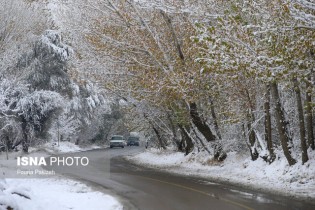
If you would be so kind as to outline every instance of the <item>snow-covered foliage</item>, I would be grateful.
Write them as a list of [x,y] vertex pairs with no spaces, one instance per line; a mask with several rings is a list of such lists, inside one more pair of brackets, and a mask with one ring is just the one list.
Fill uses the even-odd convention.
[[0,100],[1,114],[4,115],[9,114],[10,110],[12,113],[14,109],[16,109],[17,104],[21,98],[25,96],[28,92],[28,86],[18,81],[13,80],[9,80],[4,78],[0,81]]
[[21,79],[27,80],[33,90],[45,90],[56,91],[63,95],[69,95],[71,91],[71,83],[69,75],[66,73],[69,67],[68,62],[72,54],[72,49],[66,45],[61,42],[61,35],[58,31],[46,30],[43,35],[33,42],[33,45],[29,51],[21,55],[17,63],[16,68],[21,72],[23,72],[23,78]]
[[301,24],[296,26],[299,27],[303,27],[307,28],[311,30],[315,30],[315,17],[314,13],[315,9],[315,2],[312,0],[290,0],[290,10],[294,18],[296,18],[300,23]]
[[[2,117],[1,133],[2,139],[7,139],[5,144],[15,147],[21,143],[26,151],[28,146],[48,141],[57,139],[58,134],[64,135],[64,140],[75,140],[77,137],[88,124],[90,119],[93,117],[95,109],[103,105],[105,100],[101,90],[95,85],[91,83],[81,84],[74,81],[68,73],[70,67],[69,63],[74,53],[70,47],[62,42],[61,33],[53,30],[46,30],[43,34],[29,41],[29,44],[17,46],[24,48],[21,52],[14,52],[17,59],[12,59],[10,65],[2,69],[5,74],[2,78],[0,86],[1,90],[0,100]],[[13,81],[9,79],[15,77]]]
[[36,34],[38,35],[42,33],[43,28],[47,27],[45,18],[43,10],[37,8],[38,5],[30,4],[23,0],[10,0],[12,1],[1,0],[0,3],[0,54],[6,50],[28,39]]
[[20,143],[23,138],[22,136],[23,128],[23,122],[27,123],[27,126],[30,132],[41,133],[47,125],[47,122],[51,119],[53,114],[57,114],[57,111],[62,108],[62,97],[58,93],[50,91],[40,91],[30,92],[28,87],[29,86],[18,81],[10,81],[6,79],[3,79],[0,84],[1,91],[0,95],[1,113],[1,134],[2,140],[8,138],[8,142],[5,143],[13,146]]
[[14,65],[23,52],[27,51],[30,47],[31,42],[45,30],[49,25],[46,18],[44,10],[41,7],[39,2],[34,3],[30,4],[23,0],[14,0],[10,1],[2,0],[0,2],[0,70],[0,75],[13,73],[7,70]]
[[[109,107],[97,85],[101,85],[116,99],[124,102],[121,107],[126,121],[125,126],[131,131],[144,131],[150,136],[155,137],[156,144],[164,148],[171,144],[177,145],[179,150],[189,152],[200,150],[205,150],[217,160],[215,149],[233,151],[248,152],[254,161],[261,157],[270,163],[275,159],[274,147],[281,145],[284,154],[292,166],[298,161],[293,158],[306,153],[308,147],[314,148],[313,125],[312,121],[313,113],[312,97],[313,93],[314,41],[313,19],[314,3],[309,0],[285,0],[270,2],[266,0],[257,2],[235,0],[227,1],[169,1],[150,0],[146,1],[128,1],[48,0],[46,7],[51,16],[50,20],[58,31],[48,30],[34,41],[32,49],[21,56],[15,67],[30,88],[30,94],[34,91],[51,91],[59,93],[62,97],[62,111],[51,125],[50,133],[54,140],[58,138],[78,141],[87,138],[87,134],[98,129],[96,125],[103,123],[103,117],[95,117],[96,110],[102,110],[101,116],[108,114]],[[86,129],[94,119],[94,128]],[[307,161],[307,155],[303,155],[303,163]]]
[[62,43],[61,36],[57,31],[52,30],[48,30],[42,35],[41,40],[41,44],[44,45],[48,45],[46,46],[40,46],[39,44],[38,48],[46,48],[50,50],[50,54],[58,56],[59,60],[62,61],[68,61],[70,57],[72,53],[73,55],[73,50],[68,46]]
[[110,112],[110,110],[101,90],[96,86],[91,83],[87,83],[86,85],[80,85],[73,83],[71,85],[72,92],[71,97],[65,102],[64,107],[64,112],[60,116],[54,130],[55,134],[53,139],[57,140],[56,131],[57,127],[59,127],[59,131],[62,136],[63,140],[72,141],[85,141],[89,140],[97,134],[92,134],[90,133],[87,135],[86,131],[89,130],[88,127],[94,127],[90,122],[96,119],[101,119],[102,114]]
[[17,105],[22,98],[28,93],[28,89],[27,85],[15,80],[2,79],[0,83],[0,136],[1,138],[0,143],[2,146],[7,145],[5,146],[13,145],[22,140],[22,131],[20,122],[18,114]]
[[[78,69],[79,73],[103,84],[116,97],[124,101],[123,108],[129,129],[145,130],[150,136],[154,136],[158,145],[164,148],[170,144],[177,145],[178,149],[187,153],[198,150],[205,150],[216,159],[221,159],[224,150],[246,152],[251,155],[252,161],[261,158],[270,163],[275,160],[276,153],[283,152],[291,165],[294,165],[299,154],[307,154],[307,147],[314,147],[312,142],[313,136],[312,109],[314,53],[314,31],[300,25],[312,19],[313,9],[313,2],[308,0],[294,1],[241,1],[237,0],[227,1],[160,1],[156,0],[140,1],[107,1],[95,2],[83,0],[77,1],[74,6],[70,0],[66,3],[56,0],[52,0],[49,8],[54,12],[59,4],[63,12],[57,12],[55,18],[63,16],[68,17],[58,21],[62,28],[81,28],[81,34],[75,35],[74,41],[84,38],[84,43],[75,49],[85,52],[77,59],[82,63],[93,60],[93,66]],[[215,151],[218,147],[222,154],[217,157]],[[70,16],[72,8],[76,13],[74,18]],[[307,161],[307,155],[303,155],[303,164]],[[282,151],[273,148],[282,145]],[[89,55],[92,59],[86,59]]]
[[42,130],[42,126],[44,126],[46,121],[51,118],[52,118],[53,114],[57,114],[58,109],[61,109],[63,100],[59,93],[50,91],[45,91],[35,91],[27,95],[20,100],[17,104],[17,109],[20,116],[23,116],[24,120],[29,123],[32,128],[33,129],[38,131]]

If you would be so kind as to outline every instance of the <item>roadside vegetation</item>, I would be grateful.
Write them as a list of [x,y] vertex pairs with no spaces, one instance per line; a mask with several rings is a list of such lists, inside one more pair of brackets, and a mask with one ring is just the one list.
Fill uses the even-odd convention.
[[151,145],[164,149],[171,147],[186,154],[204,152],[216,161],[224,161],[230,151],[235,151],[248,154],[252,160],[262,159],[270,164],[283,155],[290,166],[300,163],[308,163],[310,150],[314,150],[314,70],[314,4],[308,0],[254,1],[166,1],[155,0],[139,1],[126,0],[116,1],[59,0],[41,1],[14,0],[9,2],[1,1],[0,62],[0,91],[1,143],[3,150],[11,150],[21,144],[26,153],[29,146],[58,140],[85,143],[105,142],[111,134],[142,133]]
[[[81,18],[75,20],[68,16],[69,26],[73,24],[81,29],[85,42],[85,46],[89,46],[89,51],[84,51],[86,56],[98,61],[91,70],[77,73],[84,78],[92,78],[124,103],[124,107],[126,126],[130,129],[137,129],[146,133],[151,143],[163,149],[175,145],[178,151],[188,154],[192,152],[205,151],[217,161],[224,161],[229,151],[246,152],[254,161],[260,158],[271,164],[282,153],[288,164],[293,165],[299,161],[303,164],[309,160],[308,152],[315,149],[314,142],[313,102],[314,86],[314,5],[309,1],[240,1],[236,0],[226,1],[156,1],[152,0],[142,1],[111,1],[93,2],[81,0],[65,5],[65,12],[74,9]],[[85,48],[80,45],[81,50]]]

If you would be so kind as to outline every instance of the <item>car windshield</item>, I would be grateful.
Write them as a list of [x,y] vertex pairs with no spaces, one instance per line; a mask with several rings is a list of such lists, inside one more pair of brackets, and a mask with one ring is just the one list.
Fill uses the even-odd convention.
[[140,140],[136,137],[130,137],[129,136],[128,141],[138,141]]
[[110,139],[113,140],[123,140],[123,137],[121,136],[114,136]]

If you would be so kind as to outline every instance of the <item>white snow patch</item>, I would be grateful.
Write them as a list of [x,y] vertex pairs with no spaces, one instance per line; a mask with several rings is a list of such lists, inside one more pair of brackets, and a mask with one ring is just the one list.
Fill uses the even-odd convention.
[[94,145],[90,145],[85,147],[82,147],[71,142],[64,141],[60,141],[58,146],[58,142],[54,142],[52,143],[50,142],[45,144],[43,147],[47,151],[53,153],[67,153],[85,151],[94,149],[98,149],[102,148],[102,147]]
[[280,151],[277,151],[278,157],[271,165],[267,163],[261,158],[253,162],[248,155],[242,155],[235,152],[230,152],[227,158],[224,162],[220,163],[212,160],[206,152],[200,152],[196,154],[190,154],[185,157],[183,153],[170,151],[163,151],[154,149],[150,149],[143,153],[138,154],[132,157],[128,157],[128,159],[134,162],[151,167],[155,167],[176,173],[204,177],[214,180],[234,183],[252,188],[275,192],[280,194],[308,199],[315,199],[315,151],[309,150],[309,156],[310,160],[302,166],[301,161],[293,166],[289,166],[285,158]]
[[120,210],[124,208],[114,197],[95,191],[83,184],[72,180],[56,178],[57,179],[7,179],[6,181],[2,181],[6,187],[6,189],[0,191],[0,209],[10,206],[17,210],[43,210],[41,209],[50,210],[70,210],[68,209],[77,210],[84,210],[88,209],[99,210]]
[[146,152],[138,154],[135,158],[141,161],[144,160],[151,160],[149,161],[143,161],[146,163],[150,165],[155,166],[166,167],[179,165],[183,160],[183,153],[175,152],[177,153],[167,153],[164,151],[156,149],[151,148],[149,152]]

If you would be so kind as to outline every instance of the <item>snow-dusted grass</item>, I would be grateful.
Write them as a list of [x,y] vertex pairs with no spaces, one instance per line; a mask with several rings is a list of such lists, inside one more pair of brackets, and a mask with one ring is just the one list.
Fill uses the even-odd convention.
[[123,209],[122,205],[117,200],[111,196],[95,191],[83,184],[72,180],[58,178],[60,179],[8,179],[4,182],[0,182],[0,210],[5,209],[9,206],[15,210],[68,210],[70,209],[75,210],[85,210],[89,209],[98,210],[118,210]]
[[288,165],[286,160],[283,156],[279,156],[272,164],[268,164],[261,158],[255,161],[251,161],[249,155],[241,155],[234,152],[230,152],[227,158],[224,162],[220,163],[212,160],[207,153],[203,152],[195,154],[192,153],[186,156],[182,153],[178,152],[155,150],[157,149],[150,149],[143,153],[138,154],[132,157],[128,157],[128,159],[136,163],[147,166],[162,169],[170,172],[196,176],[204,177],[221,182],[227,182],[252,188],[300,198],[310,200],[315,198],[315,151],[308,150],[310,159],[306,164],[302,165],[300,161],[292,167]]

